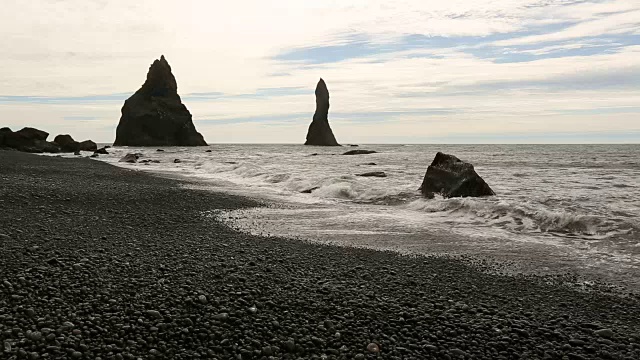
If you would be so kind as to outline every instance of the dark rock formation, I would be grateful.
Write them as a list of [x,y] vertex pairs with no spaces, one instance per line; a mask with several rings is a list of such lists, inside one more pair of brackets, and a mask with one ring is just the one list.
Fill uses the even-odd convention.
[[66,134],[57,135],[54,139],[54,143],[59,146],[61,151],[66,152],[71,152],[75,153],[81,151],[94,151],[98,150],[96,143],[90,140],[86,140],[81,142],[75,141],[70,135]]
[[80,143],[79,143],[73,139],[70,135],[66,134],[62,135],[57,135],[54,139],[54,143],[58,144],[63,152],[75,152],[80,150]]
[[14,149],[19,151],[35,153],[41,153],[45,152],[52,153],[56,153],[60,151],[60,149],[56,144],[46,141],[49,134],[46,132],[34,128],[26,127],[18,131],[14,132],[8,127],[0,128],[0,148],[7,148]]
[[94,151],[94,154],[109,154],[107,150],[107,146],[103,147]]
[[6,127],[2,127],[4,128],[0,128],[0,144],[1,144],[3,139],[6,134],[13,133],[13,132],[10,128]]
[[127,154],[119,160],[119,162],[136,163],[139,156],[136,154],[129,153]]
[[33,128],[29,127],[26,127],[16,132],[26,138],[32,139],[35,140],[46,141],[47,138],[49,134],[47,132]]
[[316,110],[312,122],[309,127],[308,133],[306,139],[305,145],[332,146],[340,146],[335,138],[328,121],[329,101],[329,92],[323,79],[320,79],[315,90],[316,100]]
[[320,188],[317,186],[315,187],[314,187],[301,191],[301,193],[311,193],[316,190]]
[[158,60],[154,61],[149,70],[146,81],[138,91],[125,101],[121,111],[122,115],[116,131],[114,146],[207,146],[201,134],[197,132],[192,121],[192,116],[177,93],[177,83],[169,65],[163,56]]
[[369,172],[361,174],[357,174],[357,176],[366,177],[387,177],[386,173],[381,171],[375,171],[373,172]]
[[376,151],[366,150],[362,150],[358,149],[356,150],[351,150],[344,153],[342,154],[345,155],[355,155],[370,154],[377,153]]
[[79,150],[84,151],[95,151],[98,149],[96,143],[90,140],[86,140],[79,143]]
[[453,155],[449,155],[438,152],[433,161],[427,170],[422,184],[420,188],[423,195],[428,198],[432,198],[434,193],[440,193],[444,198],[457,197],[474,197],[496,195],[485,181],[476,173],[472,164],[462,161]]

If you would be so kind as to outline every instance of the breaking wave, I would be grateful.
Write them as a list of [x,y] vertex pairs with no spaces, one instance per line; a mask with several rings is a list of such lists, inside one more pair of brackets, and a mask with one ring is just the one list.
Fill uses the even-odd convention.
[[533,202],[517,204],[513,204],[504,200],[463,198],[449,199],[417,200],[405,205],[408,209],[433,213],[442,213],[452,217],[453,221],[464,219],[476,225],[482,225],[473,219],[480,220],[487,226],[498,226],[515,232],[542,233],[550,233],[587,238],[603,238],[615,235],[626,234],[640,230],[630,223],[606,218],[601,216],[579,214],[564,210],[551,210]]

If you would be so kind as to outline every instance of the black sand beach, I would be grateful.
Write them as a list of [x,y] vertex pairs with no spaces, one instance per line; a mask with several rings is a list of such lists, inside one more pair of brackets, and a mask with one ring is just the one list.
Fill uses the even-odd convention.
[[262,238],[236,233],[206,216],[208,211],[256,206],[251,200],[179,187],[179,181],[163,179],[85,159],[61,159],[0,150],[0,341],[1,359],[324,359],[463,359],[640,359],[640,302],[638,297],[579,291],[558,284],[567,279],[492,275],[451,259],[401,256],[393,253],[316,245],[294,240]]

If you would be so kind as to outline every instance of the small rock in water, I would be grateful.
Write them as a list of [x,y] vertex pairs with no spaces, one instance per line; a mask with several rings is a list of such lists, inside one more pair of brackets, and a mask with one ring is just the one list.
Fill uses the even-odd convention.
[[174,159],[174,161],[172,162],[177,163],[181,163],[181,160],[179,159]]
[[158,149],[155,151],[160,152],[164,152],[164,150],[162,149]]
[[127,154],[119,160],[119,162],[136,163],[139,157],[137,154],[134,154],[131,153]]
[[314,187],[301,191],[301,193],[311,193],[315,190],[319,189],[319,187],[315,186],[317,187]]
[[357,174],[357,176],[366,177],[387,177],[386,173],[381,171],[376,171],[374,172],[370,172],[359,174]]
[[345,155],[355,155],[370,154],[377,153],[376,151],[368,150],[357,149],[355,150],[351,150],[344,153],[342,154]]
[[104,147],[94,151],[94,155],[101,154],[105,154],[103,155],[109,154],[106,149],[109,147],[106,146]]
[[210,150],[206,150],[207,153],[211,153],[213,151],[209,149]]

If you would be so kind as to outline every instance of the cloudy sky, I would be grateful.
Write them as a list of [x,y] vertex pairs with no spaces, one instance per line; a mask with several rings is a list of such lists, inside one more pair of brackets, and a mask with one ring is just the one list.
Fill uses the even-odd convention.
[[140,87],[153,60],[165,54],[178,81],[178,91],[193,115],[195,124],[208,142],[302,143],[315,108],[314,87],[320,77],[325,79],[331,93],[330,123],[340,143],[543,143],[640,142],[640,0],[335,0],[312,1],[290,0],[245,0],[223,1],[197,0],[3,0],[0,16],[0,126],[35,126],[53,134],[68,133],[79,139],[91,138],[102,143],[113,141],[123,101]]

